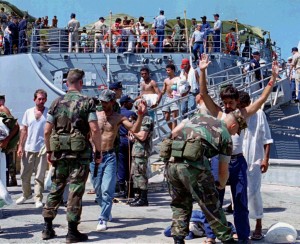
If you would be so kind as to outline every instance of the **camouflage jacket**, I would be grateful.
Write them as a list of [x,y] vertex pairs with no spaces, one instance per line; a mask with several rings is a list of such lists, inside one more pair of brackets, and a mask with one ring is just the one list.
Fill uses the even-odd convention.
[[148,132],[147,138],[143,141],[141,141],[136,138],[132,149],[132,156],[139,157],[149,157],[151,153],[152,149],[152,138],[154,127],[154,123],[151,117],[149,116],[144,116],[141,127],[140,131],[143,131]]
[[[186,123],[184,127],[179,133],[175,140],[185,140],[193,138],[194,139],[200,138],[204,147],[204,153],[203,162],[200,162],[207,167],[208,165],[208,159],[219,154],[227,156],[231,155],[233,147],[231,137],[224,122],[213,117],[208,115],[196,114]],[[195,166],[199,168],[199,162],[185,161],[190,164]]]
[[[96,120],[97,122],[96,112],[96,108],[94,102],[94,100],[83,95],[78,92],[70,91],[67,94],[54,100],[51,105],[48,111],[47,121],[53,123],[54,126],[53,133],[60,134],[72,134],[77,129],[85,138],[88,143],[89,122]],[[89,145],[89,143],[86,144]]]

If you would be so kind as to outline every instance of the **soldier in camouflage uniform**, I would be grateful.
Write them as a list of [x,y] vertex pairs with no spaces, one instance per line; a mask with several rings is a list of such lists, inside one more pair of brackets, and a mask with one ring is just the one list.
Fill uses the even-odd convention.
[[[238,133],[244,128],[246,124],[238,109],[227,116],[224,122],[207,115],[196,114],[190,121],[185,121],[178,125],[172,132],[172,156],[175,149],[175,142],[181,142],[185,141],[184,148],[178,149],[184,152],[181,157],[171,157],[166,166],[166,175],[169,186],[169,191],[172,199],[171,206],[173,214],[173,219],[171,232],[175,243],[184,243],[184,238],[189,232],[188,228],[193,206],[193,198],[197,201],[216,235],[221,241],[229,243],[233,241],[231,232],[231,228],[227,227],[227,222],[223,211],[220,205],[216,188],[224,189],[228,178],[228,165],[232,151],[232,141],[230,135]],[[219,166],[219,182],[215,185],[214,179],[212,175],[208,159],[219,154],[220,159]],[[195,142],[201,142],[196,152],[201,152],[196,160],[187,159],[184,151],[187,147],[188,141]]]
[[[141,127],[140,132],[136,133],[132,133],[134,138],[134,142],[132,150],[132,171],[133,185],[134,189],[137,194],[134,200],[130,202],[130,207],[148,206],[147,191],[148,193],[148,182],[147,171],[148,159],[151,153],[152,149],[152,136],[154,127],[154,123],[152,119],[147,112],[143,119]],[[142,101],[141,98],[135,102],[135,108]]]
[[68,181],[70,190],[68,198],[67,209],[68,232],[66,238],[67,243],[84,241],[88,239],[87,235],[79,232],[77,228],[79,223],[82,209],[82,199],[85,189],[85,185],[89,171],[89,164],[92,154],[92,148],[89,142],[89,133],[96,150],[95,154],[95,163],[100,164],[102,158],[101,149],[101,133],[97,122],[96,109],[93,99],[90,99],[80,93],[83,83],[84,71],[77,69],[71,69],[67,75],[68,92],[63,96],[56,99],[49,108],[45,130],[45,142],[47,153],[47,160],[52,163],[55,170],[52,176],[52,186],[43,210],[43,215],[45,222],[45,226],[41,236],[44,240],[53,238],[55,235],[52,225],[52,221],[56,216],[58,208],[62,199],[64,190]]

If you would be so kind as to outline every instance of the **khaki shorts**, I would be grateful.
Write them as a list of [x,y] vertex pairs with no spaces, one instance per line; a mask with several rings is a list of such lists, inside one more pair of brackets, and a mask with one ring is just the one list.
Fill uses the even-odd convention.
[[164,112],[169,112],[178,111],[179,109],[177,102],[175,102],[173,101],[177,101],[177,99],[175,98],[166,97],[165,101],[163,102],[166,104],[171,103],[172,101],[173,103],[163,107],[162,110]]

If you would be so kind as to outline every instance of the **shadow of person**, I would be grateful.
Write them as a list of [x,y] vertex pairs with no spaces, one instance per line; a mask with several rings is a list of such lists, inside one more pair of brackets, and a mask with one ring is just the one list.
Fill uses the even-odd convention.
[[[29,239],[33,237],[34,235],[34,233],[39,232],[42,230],[42,225],[40,224],[30,224],[20,227],[13,227],[5,228],[3,225],[2,228],[3,233],[0,235],[0,239]],[[25,240],[24,242],[26,242]]]

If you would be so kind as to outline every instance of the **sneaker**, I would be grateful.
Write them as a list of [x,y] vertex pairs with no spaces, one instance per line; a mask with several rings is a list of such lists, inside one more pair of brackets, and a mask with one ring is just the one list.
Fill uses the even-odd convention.
[[42,208],[43,207],[43,203],[39,200],[37,200],[35,204],[35,207],[38,208]]
[[97,231],[103,231],[107,230],[107,222],[101,219],[100,219],[97,225],[96,230]]
[[16,204],[19,205],[25,203],[25,202],[33,197],[31,194],[28,198],[27,196],[27,198],[23,196],[19,198],[16,200]]

